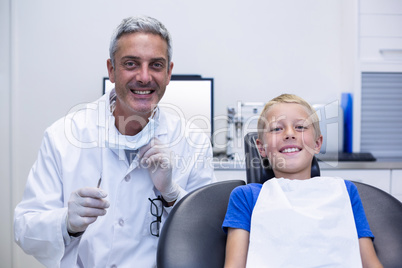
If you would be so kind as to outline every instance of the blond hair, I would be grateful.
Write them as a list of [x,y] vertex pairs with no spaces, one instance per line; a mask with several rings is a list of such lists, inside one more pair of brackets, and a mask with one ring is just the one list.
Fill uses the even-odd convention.
[[296,95],[292,94],[283,94],[275,98],[274,98],[267,103],[262,111],[258,120],[258,126],[257,124],[258,132],[258,138],[262,140],[267,121],[266,116],[270,108],[276,104],[283,103],[294,103],[302,105],[306,108],[312,122],[315,133],[315,138],[318,138],[321,134],[319,123],[319,119],[317,114],[314,108],[310,104],[300,97]]

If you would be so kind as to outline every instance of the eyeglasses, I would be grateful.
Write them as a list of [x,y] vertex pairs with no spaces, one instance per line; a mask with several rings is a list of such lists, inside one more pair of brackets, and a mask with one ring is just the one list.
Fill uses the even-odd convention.
[[163,213],[162,204],[162,200],[160,196],[158,196],[158,197],[154,199],[149,198],[147,199],[151,202],[150,209],[151,214],[156,217],[156,220],[152,221],[150,225],[150,231],[151,235],[158,237],[159,237],[160,226],[162,214]]

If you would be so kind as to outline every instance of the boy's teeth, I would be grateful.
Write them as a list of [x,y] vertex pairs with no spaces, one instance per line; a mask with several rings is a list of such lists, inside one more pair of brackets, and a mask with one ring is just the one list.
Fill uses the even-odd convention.
[[288,148],[282,151],[285,153],[288,153],[300,151],[298,148]]

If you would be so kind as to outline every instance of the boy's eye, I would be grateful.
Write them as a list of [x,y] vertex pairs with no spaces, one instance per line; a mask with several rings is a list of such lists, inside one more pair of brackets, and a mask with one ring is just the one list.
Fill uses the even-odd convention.
[[299,125],[295,127],[297,131],[298,130],[304,130],[308,128],[302,125]]
[[272,129],[271,127],[271,132],[277,132],[281,130],[281,128],[279,127],[273,127]]

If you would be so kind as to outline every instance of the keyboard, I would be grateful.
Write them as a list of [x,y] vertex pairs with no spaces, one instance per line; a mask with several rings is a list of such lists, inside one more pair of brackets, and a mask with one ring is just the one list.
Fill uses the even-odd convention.
[[372,154],[367,152],[353,153],[337,152],[339,153],[330,153],[320,154],[315,157],[320,161],[347,161],[351,162],[352,161],[368,161],[368,162],[372,161],[376,161],[376,159]]

